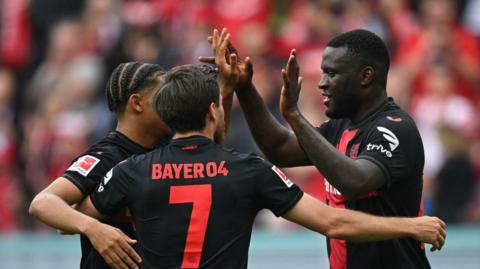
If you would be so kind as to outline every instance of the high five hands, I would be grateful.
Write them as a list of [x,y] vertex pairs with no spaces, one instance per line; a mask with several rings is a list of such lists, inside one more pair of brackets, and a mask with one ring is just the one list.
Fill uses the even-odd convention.
[[[253,72],[253,65],[248,55],[243,61],[239,56],[237,51],[230,41],[230,34],[225,27],[221,33],[215,28],[212,35],[208,37],[208,41],[211,45],[214,57],[199,56],[199,60],[202,62],[216,65],[219,72],[219,83],[230,88],[235,83],[234,89],[237,91],[250,86],[252,82]],[[296,58],[296,50],[293,49],[286,65],[282,72],[283,84],[280,101],[280,108],[282,113],[285,117],[298,112],[298,106],[297,106],[299,95],[301,89],[302,77],[299,77],[299,67]]]
[[252,82],[253,72],[253,66],[249,57],[245,57],[243,60],[240,58],[236,49],[230,42],[230,34],[225,27],[220,34],[217,29],[214,28],[213,35],[208,37],[208,41],[211,45],[214,57],[210,57],[200,56],[199,59],[201,62],[214,64],[218,67],[220,83],[222,85],[230,86],[235,82],[235,91],[249,86]]
[[283,80],[283,84],[281,92],[280,101],[280,110],[283,116],[286,117],[298,114],[298,105],[299,95],[301,90],[302,78],[299,74],[300,69],[296,57],[296,50],[292,49],[287,63],[285,67],[281,72]]

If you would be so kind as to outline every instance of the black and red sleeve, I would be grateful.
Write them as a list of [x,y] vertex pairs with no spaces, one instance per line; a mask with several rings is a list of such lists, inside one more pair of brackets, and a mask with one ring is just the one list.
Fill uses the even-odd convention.
[[130,201],[129,194],[133,193],[135,188],[134,189],[133,179],[126,173],[125,168],[128,161],[123,161],[108,171],[96,189],[91,195],[92,202],[97,210],[101,213],[106,215],[114,213],[126,207]]
[[260,208],[266,208],[272,211],[277,217],[281,216],[291,209],[300,199],[303,195],[303,191],[288,178],[279,168],[268,162],[260,159],[255,161],[256,170],[258,169],[257,180],[255,180],[257,198]]

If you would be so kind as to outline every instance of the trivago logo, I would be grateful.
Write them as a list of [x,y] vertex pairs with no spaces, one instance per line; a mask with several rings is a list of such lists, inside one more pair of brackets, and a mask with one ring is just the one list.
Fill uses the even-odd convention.
[[367,146],[367,151],[370,151],[375,150],[379,151],[383,153],[388,157],[391,158],[392,156],[392,152],[386,149],[381,145],[377,145],[369,143]]
[[384,145],[380,145],[369,143],[367,146],[367,151],[375,150],[379,151],[383,153],[388,157],[391,158],[392,156],[392,151],[393,151],[398,147],[400,143],[399,140],[393,132],[388,129],[384,127],[378,126],[377,129],[379,131],[383,134],[383,136],[388,142],[388,144],[390,148],[390,150],[387,149],[382,146]]

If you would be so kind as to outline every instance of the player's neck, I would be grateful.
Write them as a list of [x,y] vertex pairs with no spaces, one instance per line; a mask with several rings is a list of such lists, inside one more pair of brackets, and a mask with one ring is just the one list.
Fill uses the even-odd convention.
[[210,132],[198,131],[193,131],[189,132],[179,132],[175,133],[172,139],[176,139],[189,137],[194,136],[203,136],[212,140],[213,140],[213,134],[209,133]]
[[364,105],[351,117],[350,118],[351,122],[354,123],[360,122],[362,120],[373,111],[375,110],[380,106],[386,101],[388,97],[387,96],[386,91],[384,91],[374,98],[369,98],[365,99],[368,101],[364,101]]
[[216,127],[208,122],[207,122],[206,126],[203,130],[197,131],[177,132],[174,133],[173,139],[183,138],[187,137],[196,136],[203,136],[208,138],[212,140],[214,140],[215,128]]
[[158,138],[151,134],[147,132],[142,128],[139,126],[134,125],[136,124],[127,124],[123,121],[119,119],[116,129],[116,131],[120,132],[126,136],[131,140],[136,143],[146,148],[153,149],[155,146],[158,141]]

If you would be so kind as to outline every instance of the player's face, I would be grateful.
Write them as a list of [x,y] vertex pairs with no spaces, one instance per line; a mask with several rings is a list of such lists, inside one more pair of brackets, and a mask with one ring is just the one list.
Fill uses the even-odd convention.
[[170,138],[172,133],[170,129],[160,118],[155,111],[153,104],[153,98],[156,91],[155,89],[149,89],[144,91],[143,97],[147,100],[145,107],[144,105],[144,110],[143,114],[147,129],[148,129],[155,133],[153,134],[160,139],[166,139]]
[[322,78],[319,83],[319,87],[322,91],[322,95],[324,96],[324,104],[327,106],[326,115],[331,118],[342,118],[352,116],[357,111],[360,100],[358,96],[360,92],[360,85],[357,76],[356,64],[352,60],[352,56],[347,55],[347,47],[342,47],[336,48],[330,47],[326,47],[323,56],[321,68],[323,72]]
[[223,143],[225,136],[225,126],[224,111],[222,102],[222,98],[220,97],[219,105],[217,110],[216,111],[217,116],[216,119],[216,127],[214,137],[215,142],[219,143]]

